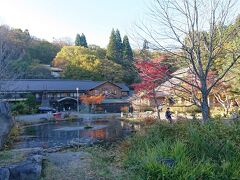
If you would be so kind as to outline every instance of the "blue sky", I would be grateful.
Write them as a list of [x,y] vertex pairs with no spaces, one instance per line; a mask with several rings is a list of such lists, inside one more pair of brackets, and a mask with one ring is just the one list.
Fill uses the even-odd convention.
[[122,38],[124,34],[132,34],[132,27],[136,22],[142,18],[146,10],[147,0],[0,0],[0,24],[5,24],[15,28],[28,29],[31,35],[51,41],[55,38],[69,37],[74,40],[77,33],[84,33],[89,44],[96,44],[106,48],[112,28],[117,28],[121,31]]

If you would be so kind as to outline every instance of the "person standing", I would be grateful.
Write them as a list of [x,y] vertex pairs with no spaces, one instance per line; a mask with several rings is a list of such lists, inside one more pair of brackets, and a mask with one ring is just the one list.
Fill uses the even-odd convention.
[[170,108],[167,108],[166,113],[165,111],[165,116],[167,120],[171,123],[173,122],[172,119],[172,111],[171,113]]

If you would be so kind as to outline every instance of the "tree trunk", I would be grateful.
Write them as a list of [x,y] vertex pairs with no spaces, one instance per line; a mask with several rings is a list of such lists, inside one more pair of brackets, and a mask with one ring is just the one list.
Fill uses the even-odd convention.
[[224,107],[224,115],[226,118],[229,112],[229,108],[228,107]]
[[202,94],[202,100],[201,105],[202,115],[203,121],[204,123],[208,122],[209,118],[209,111],[208,100],[208,96],[206,94]]
[[157,107],[157,111],[158,119],[161,120],[160,114],[160,110],[158,104]]
[[153,90],[154,96],[154,100],[157,110],[158,119],[161,120],[160,113],[159,105],[157,101],[155,89]]

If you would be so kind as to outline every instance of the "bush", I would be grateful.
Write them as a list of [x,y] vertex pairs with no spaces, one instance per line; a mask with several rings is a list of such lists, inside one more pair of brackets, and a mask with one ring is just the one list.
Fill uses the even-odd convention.
[[26,104],[22,102],[17,102],[19,103],[14,104],[11,109],[11,111],[15,113],[16,114],[28,114],[29,112],[28,108]]
[[154,109],[150,107],[146,107],[145,109],[144,107],[144,112],[148,111],[152,111],[153,113]]
[[125,113],[129,112],[129,107],[128,106],[124,106],[120,108],[121,112]]
[[[145,133],[138,134],[128,140],[129,146],[125,155],[125,159],[124,163],[127,169],[132,172],[141,179],[168,179],[172,180],[179,179],[238,179],[240,176],[240,149],[239,145],[240,141],[240,124],[227,125],[220,121],[213,121],[204,125],[197,121],[192,122],[182,121],[172,125],[165,122],[158,123],[148,128]],[[173,164],[164,163],[163,158],[173,162]]]
[[172,107],[172,110],[175,111],[179,112],[180,113],[187,113],[192,114],[201,113],[201,109],[197,106],[193,105],[194,106],[184,107]]
[[155,119],[151,117],[147,117],[145,118],[144,119],[144,124],[146,125],[150,125],[156,122],[156,119]]

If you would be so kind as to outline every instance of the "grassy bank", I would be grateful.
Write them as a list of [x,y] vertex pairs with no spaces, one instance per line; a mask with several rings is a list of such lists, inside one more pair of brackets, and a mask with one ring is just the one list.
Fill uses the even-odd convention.
[[15,123],[12,128],[9,134],[3,149],[6,150],[12,149],[11,148],[19,135],[20,135],[21,131],[21,129],[19,123]]
[[154,125],[148,128],[145,132],[139,133],[125,142],[125,147],[123,159],[126,170],[134,174],[135,179],[172,179],[170,180],[179,179],[239,179],[240,175],[240,124],[236,123],[231,125],[227,125],[219,121],[213,121],[205,125],[198,122],[189,122],[185,121],[176,123],[173,125],[163,122]]

